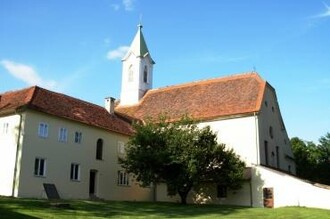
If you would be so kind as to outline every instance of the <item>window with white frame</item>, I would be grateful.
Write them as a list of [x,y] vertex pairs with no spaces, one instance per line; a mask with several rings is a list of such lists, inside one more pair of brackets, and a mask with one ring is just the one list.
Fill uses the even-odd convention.
[[79,181],[80,179],[80,165],[76,163],[71,163],[70,175],[70,179],[74,181]]
[[46,160],[43,158],[37,158],[35,159],[34,168],[34,175],[37,176],[46,176]]
[[8,134],[9,127],[9,123],[5,122],[2,124],[2,134]]
[[74,142],[80,144],[82,140],[82,132],[76,131],[74,137]]
[[125,146],[124,142],[118,141],[118,154],[122,155],[125,154]]
[[123,171],[118,171],[118,185],[123,186],[129,186],[129,174],[127,172]]
[[39,123],[38,134],[39,137],[46,138],[48,137],[48,124],[46,123],[41,122],[43,123]]
[[67,142],[67,128],[65,128],[61,127],[59,130],[59,139],[57,139],[61,142]]

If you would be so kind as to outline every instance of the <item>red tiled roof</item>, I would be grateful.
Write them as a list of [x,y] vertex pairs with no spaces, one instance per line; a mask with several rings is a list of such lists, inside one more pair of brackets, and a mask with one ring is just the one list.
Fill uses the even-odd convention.
[[120,106],[116,107],[116,112],[140,119],[144,119],[148,117],[157,119],[161,115],[165,115],[172,120],[180,119],[182,116],[187,115],[195,119],[202,120],[215,119],[220,117],[245,114],[259,111],[264,93],[266,82],[256,73],[247,73],[226,77],[200,81],[157,89],[149,90],[137,105],[129,106]]
[[128,135],[132,134],[132,128],[130,124],[120,116],[116,114],[111,114],[104,108],[100,106],[77,99],[63,94],[54,92],[35,86],[21,90],[8,92],[0,94],[0,114],[12,113],[18,110],[30,109],[71,120],[72,120],[111,131]]

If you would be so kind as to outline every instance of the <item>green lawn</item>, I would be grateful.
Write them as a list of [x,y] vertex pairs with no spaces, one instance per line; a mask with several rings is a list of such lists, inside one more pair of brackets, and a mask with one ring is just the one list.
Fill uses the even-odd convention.
[[289,207],[273,209],[253,208],[227,206],[205,205],[188,205],[184,206],[179,204],[169,203],[124,202],[115,202],[111,201],[107,202],[81,201],[63,201],[69,205],[62,208],[53,206],[54,204],[46,200],[26,199],[17,199],[0,197],[0,218],[25,218],[29,219],[36,218],[67,218],[71,219],[78,218],[174,218],[236,218],[271,219],[276,218],[291,219],[289,218],[297,219],[304,218],[308,219],[313,218],[317,219],[330,218],[330,210],[317,209],[297,207]]

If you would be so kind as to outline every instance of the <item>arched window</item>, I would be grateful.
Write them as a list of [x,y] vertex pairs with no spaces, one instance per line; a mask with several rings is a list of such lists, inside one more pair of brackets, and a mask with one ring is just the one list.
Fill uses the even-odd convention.
[[96,159],[98,160],[102,160],[103,154],[103,141],[101,138],[97,140],[96,149]]
[[128,82],[132,82],[134,79],[134,74],[133,67],[131,64],[128,70]]
[[148,83],[148,69],[146,65],[144,68],[143,78],[143,82],[145,83]]

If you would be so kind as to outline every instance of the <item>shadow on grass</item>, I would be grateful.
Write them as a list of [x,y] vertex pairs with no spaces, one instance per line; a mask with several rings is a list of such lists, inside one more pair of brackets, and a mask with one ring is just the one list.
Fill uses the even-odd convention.
[[131,218],[184,218],[203,217],[215,215],[225,216],[248,208],[244,207],[211,205],[183,205],[176,203],[131,202],[107,201],[102,202],[78,200],[65,202],[69,204],[69,208],[63,208],[54,206],[53,203],[47,200],[29,199],[3,198],[0,197],[0,218],[50,218],[81,218],[79,217],[87,218],[97,217],[112,218],[121,218],[119,217]]
[[86,201],[81,201],[80,203],[76,202],[74,205],[75,210],[80,211],[87,211],[91,216],[100,217],[114,217],[118,216],[127,217],[151,217],[174,218],[187,218],[203,216],[218,215],[228,215],[233,213],[239,210],[246,209],[246,207],[227,206],[211,205],[184,205],[173,203],[160,203],[138,202],[88,202],[88,209],[86,209]]
[[[21,200],[18,202],[17,200],[10,198],[2,198],[1,196],[0,201],[0,218],[13,218],[22,219],[20,218],[28,219],[39,218],[37,217],[31,216],[25,213],[25,209],[34,209],[36,204],[33,202],[25,200]],[[21,212],[22,208],[24,210]]]

